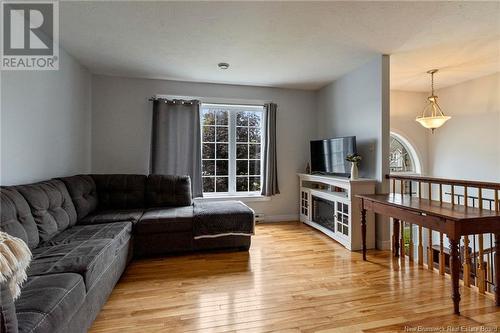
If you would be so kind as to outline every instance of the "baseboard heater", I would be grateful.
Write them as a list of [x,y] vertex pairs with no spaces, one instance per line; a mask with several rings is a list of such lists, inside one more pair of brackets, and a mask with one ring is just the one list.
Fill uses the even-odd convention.
[[255,213],[254,216],[254,221],[255,223],[264,222],[265,217],[264,214],[265,213]]

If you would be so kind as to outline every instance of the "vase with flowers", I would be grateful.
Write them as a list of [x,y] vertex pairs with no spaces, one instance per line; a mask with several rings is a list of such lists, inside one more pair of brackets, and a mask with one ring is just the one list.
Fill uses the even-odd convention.
[[358,177],[358,168],[359,164],[362,159],[362,158],[359,154],[355,153],[357,154],[351,154],[347,155],[346,160],[347,161],[351,162],[351,179],[357,179]]

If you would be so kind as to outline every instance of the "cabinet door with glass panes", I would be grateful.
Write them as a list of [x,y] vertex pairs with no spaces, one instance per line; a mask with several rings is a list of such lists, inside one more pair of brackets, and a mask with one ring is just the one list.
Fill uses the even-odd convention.
[[300,203],[299,201],[300,207],[300,218],[301,222],[310,220],[310,200],[310,193],[309,191],[305,189],[301,189],[300,194]]
[[349,235],[349,204],[337,201],[336,204],[336,213],[335,217],[336,223],[336,232],[341,235],[348,237]]
[[261,190],[261,178],[262,163],[261,154],[263,138],[262,133],[264,107],[255,105],[202,104],[201,110],[202,150],[202,165],[203,191],[205,196],[259,194]]

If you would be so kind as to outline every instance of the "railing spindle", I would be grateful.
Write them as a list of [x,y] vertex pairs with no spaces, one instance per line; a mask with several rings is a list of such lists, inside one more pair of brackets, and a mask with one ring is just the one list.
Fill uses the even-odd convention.
[[[434,269],[433,258],[433,250],[432,248],[433,244],[432,237],[432,229],[428,228],[428,241],[427,260],[428,269],[432,270]],[[428,184],[428,196],[429,200],[432,200],[432,184],[430,181]]]
[[422,230],[423,230],[422,226],[418,226],[418,264],[419,266],[423,266],[423,239]]
[[486,276],[485,287],[486,287],[486,291],[488,291],[489,284],[487,283],[486,282],[487,281],[493,281],[492,278],[492,273],[493,269],[491,265],[490,255],[489,254],[493,251],[489,251],[491,252],[485,257],[487,257],[486,272],[485,276]]
[[443,233],[440,233],[439,248],[439,273],[440,275],[444,275],[445,273],[445,254],[444,252]]
[[409,257],[410,261],[414,261],[414,251],[413,234],[413,224],[411,223],[409,223],[410,230],[409,235]]
[[451,185],[451,204],[454,205],[455,205],[455,194],[454,185]]
[[464,204],[466,208],[468,205],[468,188],[466,185],[464,188]]
[[494,200],[495,212],[498,212],[499,208],[498,203],[498,190],[495,189],[494,192]]
[[[468,236],[464,236],[464,253],[463,272],[463,276],[464,286],[469,287],[470,285],[470,267],[468,263],[469,259],[467,258],[469,257],[468,250]],[[464,185],[464,204],[466,208],[468,205],[468,187]],[[474,201],[473,199],[472,205],[474,208]]]
[[[422,226],[419,225],[418,228],[418,264],[419,266],[423,266],[423,230]],[[418,181],[418,198],[421,199],[422,197],[421,191],[422,187],[421,185],[421,181]]]
[[[445,255],[444,251],[443,234],[441,231],[439,234],[440,239],[439,240],[439,274],[444,275],[445,273]],[[442,205],[443,199],[443,197],[442,184],[439,184],[439,201]]]
[[400,253],[401,261],[404,261],[405,259],[405,245],[404,240],[405,222],[403,221],[401,221],[401,227],[400,244]]
[[477,276],[476,285],[478,286],[480,294],[485,292],[485,278],[484,257],[484,243],[483,234],[479,234],[478,237],[478,248],[479,246],[478,253],[478,259]]
[[465,235],[464,240],[464,256],[463,275],[464,285],[468,287],[470,287],[470,278],[471,272],[469,246],[469,237]]
[[478,207],[479,209],[483,209],[483,199],[482,188],[479,188],[478,191]]
[[[494,250],[496,248],[494,238],[492,233],[489,234],[490,245],[490,249],[491,249],[488,255],[489,261],[489,279],[488,281],[492,284],[489,284],[490,288],[491,289],[495,276],[494,277],[495,272],[494,259],[495,261],[496,253],[494,254],[493,248]],[[495,285],[495,287],[500,286],[500,282],[499,284]]]

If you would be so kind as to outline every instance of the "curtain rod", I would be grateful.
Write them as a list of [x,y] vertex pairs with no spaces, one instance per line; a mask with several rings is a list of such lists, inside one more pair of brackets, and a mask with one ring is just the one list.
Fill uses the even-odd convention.
[[168,103],[170,102],[174,104],[178,103],[183,104],[187,104],[200,103],[200,101],[198,100],[190,100],[176,99],[172,99],[157,97],[151,97],[147,100],[150,101],[165,101],[163,102]]
[[[247,107],[258,106],[264,105],[273,102],[259,103],[242,103],[220,102],[206,102],[202,104],[204,104],[212,106],[220,105],[237,106]],[[169,99],[168,98],[152,96],[147,100],[150,101],[162,100],[166,103],[170,101],[174,103],[176,103],[176,101],[181,101],[183,105],[187,102],[190,103],[194,103],[195,101],[199,103],[203,103],[201,101],[196,99],[190,100],[177,99],[173,98]]]
[[268,104],[266,103],[261,104],[259,103],[252,104],[236,103],[226,103],[222,102],[218,103],[210,103],[206,102],[208,103],[203,103],[204,105],[211,106],[215,106],[224,105],[238,107],[261,107],[265,104]]

